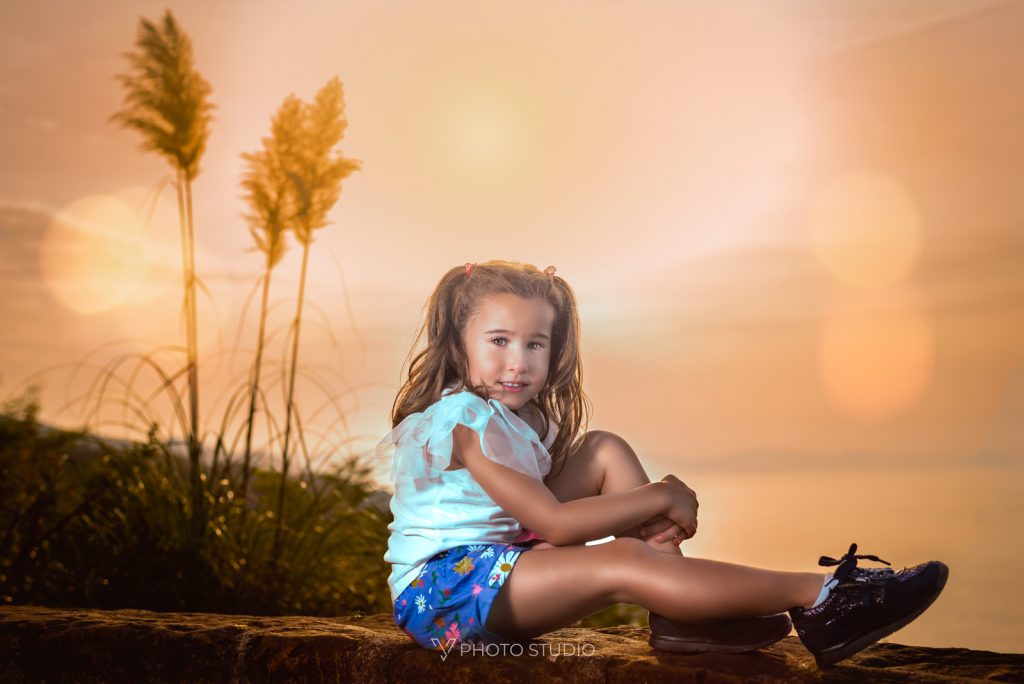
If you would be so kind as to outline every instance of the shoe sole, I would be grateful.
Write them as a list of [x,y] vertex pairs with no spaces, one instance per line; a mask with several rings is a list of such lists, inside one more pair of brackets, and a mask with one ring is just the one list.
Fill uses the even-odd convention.
[[939,561],[940,574],[930,597],[911,612],[893,622],[888,623],[849,642],[828,648],[814,655],[819,668],[828,667],[866,648],[881,639],[897,631],[911,622],[924,612],[940,595],[946,583],[948,575],[948,566]]
[[711,642],[694,641],[676,638],[676,639],[652,635],[648,641],[649,645],[656,650],[682,654],[719,653],[739,653],[757,650],[775,643],[789,635],[793,629],[791,623],[783,633],[781,628],[773,634],[758,641],[745,644],[719,644]]

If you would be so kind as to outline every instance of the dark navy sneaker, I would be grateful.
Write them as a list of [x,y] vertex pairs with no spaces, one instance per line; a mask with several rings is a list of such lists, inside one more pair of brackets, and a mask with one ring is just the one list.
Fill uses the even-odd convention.
[[792,622],[786,613],[702,623],[686,623],[675,621],[653,612],[648,612],[650,630],[649,645],[658,650],[676,653],[692,654],[713,652],[718,653],[733,653],[751,651],[771,645],[789,635],[792,629]]
[[813,608],[792,607],[789,612],[801,642],[814,656],[819,667],[827,667],[864,649],[908,624],[925,611],[941,593],[948,576],[948,567],[940,561],[932,561],[897,571],[887,568],[857,568],[857,559],[869,559],[889,564],[873,555],[856,555],[857,545],[851,544],[849,551],[838,560],[822,555],[818,565],[827,566],[838,565],[833,577],[830,592],[821,604]]

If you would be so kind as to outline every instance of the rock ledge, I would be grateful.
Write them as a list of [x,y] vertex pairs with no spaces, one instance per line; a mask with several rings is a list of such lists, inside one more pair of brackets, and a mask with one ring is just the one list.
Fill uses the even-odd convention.
[[171,682],[278,682],[283,681],[338,682],[443,681],[447,684],[550,681],[567,682],[791,682],[1024,681],[1024,654],[1004,654],[958,648],[924,648],[882,642],[826,671],[820,671],[793,635],[762,651],[747,654],[681,656],[656,652],[647,645],[647,628],[625,626],[601,629],[566,628],[522,646],[522,655],[462,654],[457,647],[445,656],[420,648],[395,626],[389,614],[345,618],[271,617],[193,613],[161,613],[139,610],[58,609],[33,606],[0,606],[0,681],[7,682]]

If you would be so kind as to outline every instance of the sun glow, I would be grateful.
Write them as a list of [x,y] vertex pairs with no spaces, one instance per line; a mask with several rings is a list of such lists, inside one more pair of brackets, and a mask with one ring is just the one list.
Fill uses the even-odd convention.
[[[179,222],[173,191],[166,189],[156,197],[152,188],[130,187],[109,194],[91,195],[76,199],[55,215],[42,239],[40,259],[44,282],[58,302],[81,315],[107,315],[113,327],[128,338],[137,339],[148,349],[153,344],[184,344],[183,283]],[[220,321],[202,291],[197,293],[198,341],[200,349],[213,347],[220,334]],[[204,281],[223,270],[223,261],[197,241],[196,262],[198,277]],[[234,304],[235,297],[217,292],[216,306],[226,315]]]
[[56,214],[44,233],[40,249],[40,265],[45,284],[57,300],[70,309],[82,314],[95,314],[125,303],[134,296],[145,274],[143,241],[130,209],[123,201],[111,195],[89,195],[76,200]]

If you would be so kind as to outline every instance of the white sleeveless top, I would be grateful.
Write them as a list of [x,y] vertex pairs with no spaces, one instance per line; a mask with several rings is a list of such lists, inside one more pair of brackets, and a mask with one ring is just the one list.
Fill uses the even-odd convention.
[[452,434],[456,424],[463,424],[478,433],[483,454],[492,460],[541,481],[551,470],[551,457],[548,451],[557,436],[557,426],[552,423],[544,441],[529,424],[496,399],[486,401],[472,392],[447,387],[439,400],[422,412],[409,415],[376,445],[377,457],[393,457],[391,477],[395,490],[389,506],[395,519],[388,526],[390,534],[384,560],[393,566],[388,580],[392,603],[421,571],[429,558],[440,551],[462,544],[493,543],[510,543],[523,531],[520,523],[498,505],[475,480],[465,467],[449,471],[453,445]]

